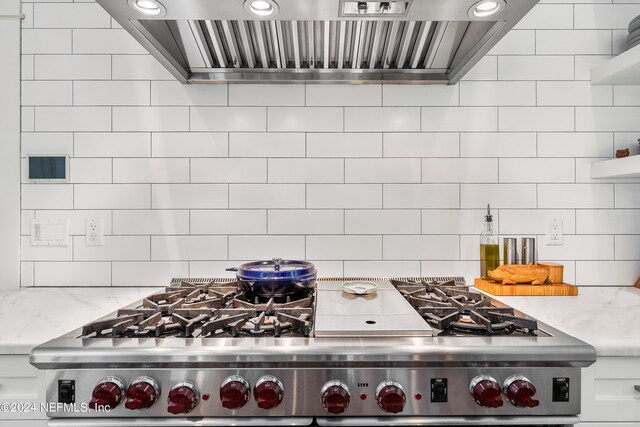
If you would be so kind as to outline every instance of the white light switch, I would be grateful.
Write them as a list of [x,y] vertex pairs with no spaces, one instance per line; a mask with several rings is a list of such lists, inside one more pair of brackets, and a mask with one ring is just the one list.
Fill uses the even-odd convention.
[[52,218],[50,219],[31,219],[31,246],[69,246],[69,220],[64,218]]

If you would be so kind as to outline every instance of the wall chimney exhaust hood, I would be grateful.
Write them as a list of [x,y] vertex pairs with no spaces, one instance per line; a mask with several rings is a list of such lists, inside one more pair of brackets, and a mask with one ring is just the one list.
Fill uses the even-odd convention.
[[241,82],[282,83],[286,82],[349,83],[373,83],[454,84],[475,64],[536,4],[538,0],[399,0],[377,1],[337,0],[96,0],[124,28],[131,34],[182,83]]

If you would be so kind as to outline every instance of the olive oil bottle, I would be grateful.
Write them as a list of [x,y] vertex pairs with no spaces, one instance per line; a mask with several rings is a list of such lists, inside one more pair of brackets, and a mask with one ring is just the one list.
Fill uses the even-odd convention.
[[485,223],[484,228],[480,236],[480,263],[481,277],[484,279],[489,279],[487,272],[495,269],[500,265],[499,244],[499,237],[493,227],[493,218],[490,211],[490,205],[487,205],[487,214],[485,217]]

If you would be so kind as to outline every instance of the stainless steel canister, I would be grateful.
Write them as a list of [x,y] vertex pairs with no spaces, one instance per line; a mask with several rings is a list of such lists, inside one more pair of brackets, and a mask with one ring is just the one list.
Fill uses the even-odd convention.
[[508,265],[517,264],[517,238],[507,237],[503,239],[503,264]]
[[537,263],[536,256],[536,249],[535,238],[527,237],[529,238],[522,238],[522,251],[521,249],[522,264],[527,265],[531,263],[535,264]]

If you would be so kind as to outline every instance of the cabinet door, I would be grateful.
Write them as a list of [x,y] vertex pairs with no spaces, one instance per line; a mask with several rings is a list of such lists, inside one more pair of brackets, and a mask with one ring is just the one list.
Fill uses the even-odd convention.
[[635,390],[635,386],[640,386],[640,358],[612,357],[600,358],[591,366],[582,370],[582,411],[580,418],[582,422],[593,422],[597,421],[604,422],[632,422],[636,425],[640,425],[640,391]]
[[[38,426],[42,424],[28,422],[18,423],[17,420],[43,420],[47,418],[45,412],[40,410],[40,406],[45,400],[45,385],[43,372],[30,365],[28,355],[0,355],[0,402],[9,404],[9,411],[0,411],[0,426],[10,425],[23,426]],[[31,406],[35,406],[35,411]]]

